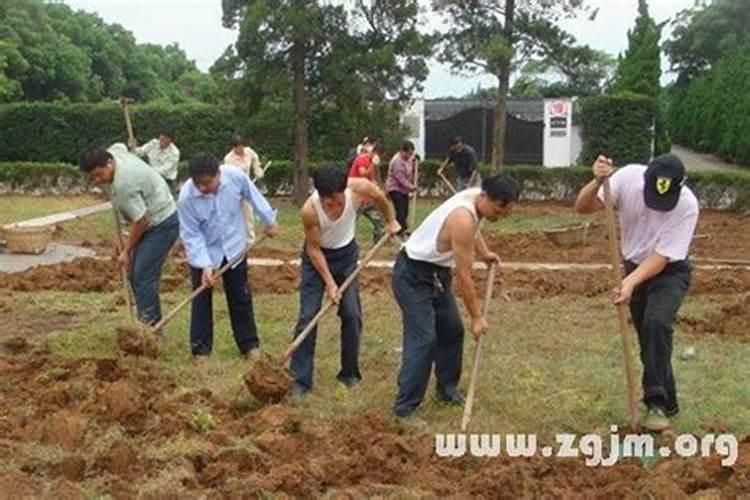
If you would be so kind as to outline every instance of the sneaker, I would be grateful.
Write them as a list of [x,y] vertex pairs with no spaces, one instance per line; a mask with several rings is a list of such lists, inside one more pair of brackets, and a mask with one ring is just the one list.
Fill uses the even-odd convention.
[[645,429],[652,432],[662,432],[670,427],[670,423],[664,411],[658,407],[651,407],[646,411],[645,415],[641,418],[640,425]]

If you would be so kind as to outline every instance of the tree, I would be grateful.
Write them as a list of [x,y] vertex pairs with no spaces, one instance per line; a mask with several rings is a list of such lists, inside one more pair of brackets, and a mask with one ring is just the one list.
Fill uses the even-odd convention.
[[119,97],[124,90],[136,88],[141,100],[164,99],[175,102],[205,98],[208,90],[215,83],[210,76],[200,72],[177,45],[164,46],[137,44],[133,34],[118,25],[108,25],[98,16],[81,11],[74,11],[62,3],[47,3],[40,0],[6,0],[0,3],[0,103],[19,99],[48,101],[57,100],[94,102]]
[[613,90],[617,92],[627,91],[657,98],[660,93],[660,84],[661,70],[659,40],[660,40],[662,26],[656,24],[649,14],[647,0],[638,0],[638,15],[636,19],[634,29],[628,32],[628,47],[624,56],[619,57]]
[[504,158],[505,116],[506,101],[509,91],[510,76],[518,60],[527,60],[533,57],[554,59],[554,52],[561,47],[567,47],[575,42],[574,38],[554,24],[562,17],[573,15],[576,11],[584,9],[582,0],[530,0],[517,5],[515,0],[433,0],[433,8],[444,15],[449,27],[443,37],[439,59],[448,64],[456,71],[465,71],[489,73],[498,79],[498,88],[494,113],[493,149],[492,162],[494,168],[499,168]]
[[665,127],[665,119],[666,111],[662,104],[660,79],[661,75],[661,66],[659,41],[661,36],[662,25],[657,25],[649,14],[647,0],[638,0],[638,15],[635,22],[635,27],[628,32],[628,47],[624,56],[620,56],[612,90],[616,92],[629,92],[645,95],[655,99],[658,104],[654,124],[655,128],[654,133],[655,137],[654,154],[656,155],[668,152],[671,148],[671,143]]
[[343,6],[309,0],[223,0],[224,26],[230,27],[240,26],[235,58],[229,51],[214,70],[225,78],[240,74],[243,84],[238,96],[257,109],[263,100],[291,96],[294,109],[294,198],[300,204],[308,195],[308,135],[311,122],[311,108],[338,109],[339,113],[359,113],[363,110],[373,111],[372,106],[388,98],[400,101],[408,97],[426,76],[426,68],[423,58],[429,54],[429,44],[416,28],[418,0],[356,0],[348,12]]
[[605,88],[612,77],[615,67],[615,62],[612,56],[604,52],[592,49],[587,46],[558,47],[554,52],[556,57],[529,61],[523,65],[510,91],[510,96],[517,98],[544,98],[576,96],[580,97],[600,94]]
[[750,3],[745,0],[718,0],[703,8],[688,9],[680,12],[675,20],[671,39],[664,44],[664,49],[670,60],[672,70],[678,73],[677,83],[678,87],[687,85],[691,80],[710,68],[724,55],[744,43],[749,37],[748,27],[750,23]]

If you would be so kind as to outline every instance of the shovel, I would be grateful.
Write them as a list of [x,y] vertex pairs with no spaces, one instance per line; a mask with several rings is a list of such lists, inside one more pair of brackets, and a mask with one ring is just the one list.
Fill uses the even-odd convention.
[[[632,431],[636,431],[638,422],[638,403],[636,393],[635,376],[630,343],[628,338],[630,331],[628,323],[628,313],[625,304],[617,304],[619,324],[619,330],[622,343],[627,387],[629,414],[629,424]],[[603,183],[608,235],[610,246],[610,252],[612,272],[612,277],[617,286],[621,286],[622,278],[618,240],[616,232],[614,211],[609,178],[606,178]]]
[[121,97],[120,102],[123,110],[126,127],[128,135],[128,148],[134,147],[135,143],[135,139],[133,131],[132,123],[130,118],[128,106],[129,102],[132,102],[132,99],[125,97]]
[[[481,335],[476,344],[469,388],[462,417],[461,426],[461,431],[465,433],[472,418],[472,412],[479,370],[478,371],[482,344],[485,335]],[[489,268],[482,313],[486,321],[489,311],[489,306],[491,302],[494,280],[497,267],[497,263],[492,263]]]
[[[250,393],[257,399],[264,402],[275,403],[281,401],[289,390],[289,385],[293,379],[292,374],[283,367],[307,337],[320,320],[336,303],[329,299],[316,315],[298,335],[277,362],[269,354],[264,354],[261,358],[243,378]],[[338,288],[342,294],[351,284],[364,268],[374,257],[378,251],[389,239],[391,235],[385,234],[368,252],[357,267]]]
[[[130,287],[126,268],[121,267],[121,277],[123,285],[123,289],[126,302],[130,315],[131,320],[135,323],[136,317],[133,300],[132,291]],[[119,215],[116,208],[113,206],[114,227],[119,241],[120,251],[124,248],[124,241],[122,235],[121,225]]]

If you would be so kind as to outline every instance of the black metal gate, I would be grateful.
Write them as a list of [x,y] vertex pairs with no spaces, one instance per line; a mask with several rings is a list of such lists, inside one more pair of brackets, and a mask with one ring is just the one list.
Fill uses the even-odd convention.
[[[439,120],[427,120],[425,124],[425,150],[427,158],[446,158],[449,142],[454,136],[459,135],[463,137],[465,143],[474,147],[481,162],[490,163],[492,154],[494,118],[492,109],[479,107],[467,109],[447,118]],[[506,127],[504,164],[541,164],[543,159],[543,121],[528,121],[506,114]]]

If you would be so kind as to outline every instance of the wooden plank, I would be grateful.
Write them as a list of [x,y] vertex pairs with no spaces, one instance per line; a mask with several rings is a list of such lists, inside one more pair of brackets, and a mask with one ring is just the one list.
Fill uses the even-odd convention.
[[37,218],[27,220],[8,225],[18,227],[33,227],[53,225],[77,219],[83,217],[88,216],[109,210],[112,208],[110,201],[96,205],[90,206]]

